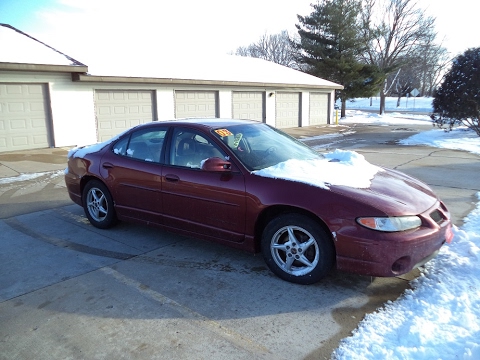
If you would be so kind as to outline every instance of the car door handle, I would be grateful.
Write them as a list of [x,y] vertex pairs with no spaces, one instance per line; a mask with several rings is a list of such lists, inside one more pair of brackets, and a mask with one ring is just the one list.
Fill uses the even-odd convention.
[[104,164],[103,162],[102,167],[106,169],[112,168],[115,166],[111,163],[107,162],[105,163]]
[[181,179],[176,175],[170,174],[166,174],[168,175],[165,175],[165,180],[171,182],[177,182]]

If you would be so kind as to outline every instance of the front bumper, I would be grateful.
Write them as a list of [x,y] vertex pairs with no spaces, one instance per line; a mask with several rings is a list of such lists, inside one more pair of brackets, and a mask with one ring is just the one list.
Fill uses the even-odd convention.
[[450,214],[444,204],[439,201],[431,208],[419,215],[422,219],[422,226],[417,229],[407,231],[388,233],[366,229],[357,224],[340,229],[336,234],[335,244],[337,255],[337,269],[364,275],[386,277],[391,277],[404,274],[432,259],[436,255],[443,244],[450,241],[452,237]]

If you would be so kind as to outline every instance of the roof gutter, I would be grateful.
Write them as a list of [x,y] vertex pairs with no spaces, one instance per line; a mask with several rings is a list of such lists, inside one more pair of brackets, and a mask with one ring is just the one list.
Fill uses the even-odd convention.
[[342,85],[335,84],[327,85],[300,84],[278,83],[253,82],[237,81],[207,80],[184,79],[170,78],[153,78],[133,77],[111,76],[104,76],[90,75],[78,73],[72,73],[72,80],[78,82],[93,82],[116,83],[156,84],[167,85],[189,85],[220,86],[230,87],[233,86],[243,86],[264,88],[267,87],[278,87],[292,89],[298,89],[311,88],[309,89],[339,90],[344,89]]

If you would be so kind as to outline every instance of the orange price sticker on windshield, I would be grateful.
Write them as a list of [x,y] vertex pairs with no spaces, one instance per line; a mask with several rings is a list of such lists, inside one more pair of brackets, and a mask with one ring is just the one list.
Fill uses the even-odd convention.
[[227,136],[231,136],[234,134],[232,133],[227,129],[218,129],[214,131],[220,136],[223,137]]

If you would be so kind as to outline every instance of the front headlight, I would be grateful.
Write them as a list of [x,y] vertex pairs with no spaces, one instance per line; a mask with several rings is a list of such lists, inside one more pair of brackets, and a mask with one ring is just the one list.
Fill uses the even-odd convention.
[[404,216],[400,217],[365,217],[357,218],[357,223],[367,228],[379,231],[392,232],[403,231],[416,228],[421,226],[422,220],[417,216]]

